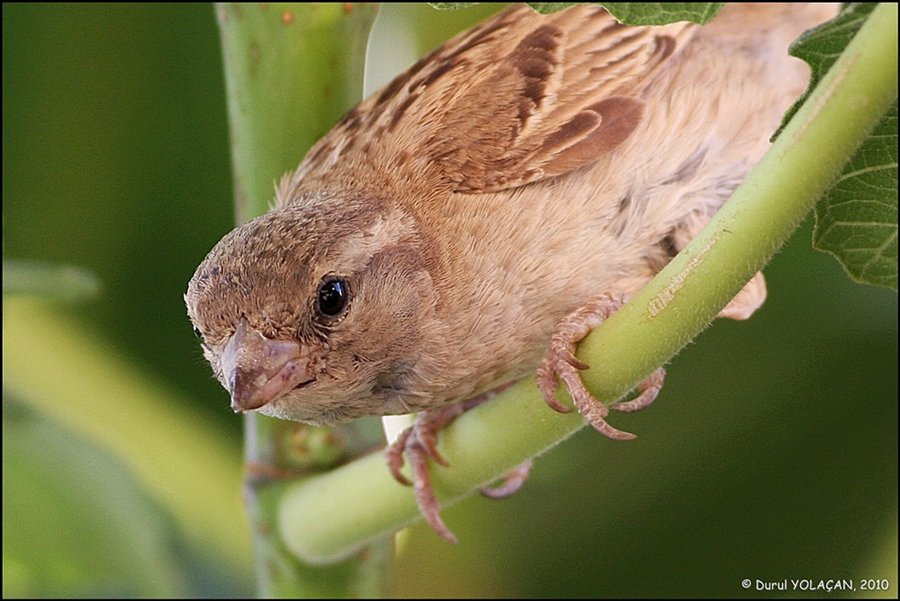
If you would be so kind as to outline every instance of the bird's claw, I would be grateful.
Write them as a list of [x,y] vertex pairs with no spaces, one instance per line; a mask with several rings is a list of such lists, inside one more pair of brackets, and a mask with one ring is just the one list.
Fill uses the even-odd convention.
[[498,485],[489,487],[482,487],[479,491],[482,495],[492,499],[500,499],[508,497],[517,492],[528,478],[533,462],[530,460],[515,468],[505,476],[502,483]]
[[[433,488],[429,472],[428,458],[432,459],[439,464],[446,467],[450,464],[437,450],[437,432],[447,425],[469,408],[463,402],[420,412],[411,427],[405,430],[386,451],[387,464],[394,478],[402,484],[413,487],[418,508],[431,527],[443,538],[449,542],[456,544],[458,540],[446,526],[440,516],[441,507]],[[406,460],[412,469],[413,481],[408,480],[400,471]]]
[[665,372],[661,367],[638,386],[639,395],[632,400],[613,404],[608,407],[593,397],[583,384],[579,371],[589,367],[574,356],[575,345],[625,303],[621,298],[604,295],[592,301],[570,314],[561,321],[551,341],[550,347],[538,369],[536,379],[545,401],[555,410],[566,413],[572,409],[560,402],[555,395],[560,380],[564,383],[580,413],[594,428],[607,437],[617,440],[629,440],[635,438],[634,434],[618,430],[605,422],[610,409],[626,412],[633,412],[648,406],[656,397],[663,383]]
[[[391,473],[397,481],[414,489],[414,495],[420,512],[431,527],[443,538],[449,542],[456,544],[458,540],[444,523],[440,516],[441,507],[434,490],[430,476],[428,458],[445,467],[450,465],[437,449],[437,433],[460,415],[491,398],[513,383],[509,383],[496,389],[462,402],[420,412],[411,427],[406,429],[386,450],[386,461]],[[501,498],[512,494],[526,481],[531,464],[530,460],[512,471],[501,485],[493,488],[487,487],[481,489],[482,494],[494,498]],[[400,471],[406,461],[412,469],[412,482]]]

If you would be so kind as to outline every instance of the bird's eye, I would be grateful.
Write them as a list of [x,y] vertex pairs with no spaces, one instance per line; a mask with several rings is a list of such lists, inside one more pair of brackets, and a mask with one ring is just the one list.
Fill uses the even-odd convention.
[[349,287],[347,281],[343,277],[337,276],[327,276],[319,288],[317,295],[317,301],[318,309],[323,316],[330,317],[334,317],[340,314],[347,306],[349,299]]
[[209,347],[205,340],[202,332],[198,326],[193,325],[193,331],[196,336],[199,340],[201,344],[201,346],[208,349]]

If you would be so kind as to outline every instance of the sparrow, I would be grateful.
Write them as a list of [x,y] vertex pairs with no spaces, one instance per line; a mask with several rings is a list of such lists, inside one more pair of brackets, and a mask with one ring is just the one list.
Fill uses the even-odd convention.
[[[545,400],[556,411],[572,410],[554,396],[562,380],[578,411],[602,434],[619,441],[634,437],[607,423],[609,409],[635,411],[653,402],[663,383],[662,368],[640,385],[635,399],[607,406],[594,399],[581,382],[579,372],[589,367],[575,357],[576,343],[637,292],[708,222],[765,152],[784,112],[807,86],[807,65],[787,55],[788,45],[805,30],[835,15],[834,5],[727,5],[708,25],[623,26],[597,5],[579,5],[546,16],[515,4],[436,49],[346,115],[277,186],[274,209],[226,234],[196,269],[185,296],[188,312],[216,377],[230,393],[232,409],[314,424],[333,424],[357,418],[420,412],[415,423],[387,451],[388,465],[398,481],[413,485],[421,512],[441,537],[457,541],[440,517],[440,506],[429,481],[429,459],[447,465],[435,447],[437,432],[457,416],[514,382],[534,373]],[[763,275],[757,273],[719,315],[745,320],[765,301]],[[527,463],[487,495],[511,494],[527,477]],[[405,460],[413,467],[413,483],[399,472]]]

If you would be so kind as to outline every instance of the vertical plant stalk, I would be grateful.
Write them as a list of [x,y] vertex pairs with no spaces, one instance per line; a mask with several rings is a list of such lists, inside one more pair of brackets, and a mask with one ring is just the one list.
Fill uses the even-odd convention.
[[[576,356],[594,368],[581,373],[586,386],[601,403],[615,402],[700,333],[755,272],[762,268],[793,231],[897,98],[897,4],[879,4],[839,59],[772,146],[769,152],[702,232],[633,299],[581,342]],[[391,480],[380,457],[371,456],[290,487],[279,509],[284,542],[299,556],[315,562],[337,561],[368,541],[419,519],[411,491]],[[495,399],[461,416],[442,432],[437,448],[453,467],[446,469],[432,465],[432,481],[443,506],[447,506],[563,440],[585,424],[578,414],[560,415],[548,409],[531,377],[500,394]],[[351,501],[365,497],[365,505]]]
[[[268,211],[274,195],[274,181],[295,168],[311,145],[329,130],[345,112],[361,99],[366,46],[378,7],[374,4],[320,3],[274,4],[217,4],[215,8],[222,44],[231,140],[236,218],[239,225]],[[358,427],[326,429],[285,422],[252,413],[245,417],[246,502],[252,530],[258,594],[265,597],[383,596],[388,567],[392,554],[392,542],[388,536],[341,562],[327,566],[311,566],[293,556],[280,540],[276,511],[286,483],[326,470],[368,450]]]

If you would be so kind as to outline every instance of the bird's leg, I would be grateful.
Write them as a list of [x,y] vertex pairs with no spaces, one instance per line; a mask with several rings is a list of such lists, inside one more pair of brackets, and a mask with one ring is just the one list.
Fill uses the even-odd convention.
[[[419,510],[432,528],[444,539],[454,544],[458,541],[439,516],[441,508],[430,479],[428,458],[445,467],[450,463],[437,451],[437,433],[452,422],[458,416],[492,398],[513,383],[508,383],[498,388],[461,402],[420,412],[412,426],[404,431],[386,451],[387,464],[396,481],[414,487],[414,494]],[[530,460],[512,471],[501,485],[494,488],[483,487],[480,492],[492,498],[501,498],[513,494],[527,478],[531,464]],[[404,454],[412,469],[413,475],[412,482],[400,472],[404,462]]]
[[560,380],[564,382],[579,412],[600,432],[611,439],[622,440],[634,439],[635,435],[615,429],[605,421],[610,409],[628,412],[636,411],[649,405],[656,397],[662,386],[665,372],[661,367],[638,386],[639,395],[630,401],[615,403],[608,407],[593,397],[583,384],[579,371],[589,367],[574,356],[576,344],[625,303],[621,298],[604,295],[591,301],[565,317],[558,325],[557,330],[551,340],[550,347],[538,369],[536,379],[545,401],[554,409],[561,412],[570,412],[570,408],[560,402],[555,396]]

